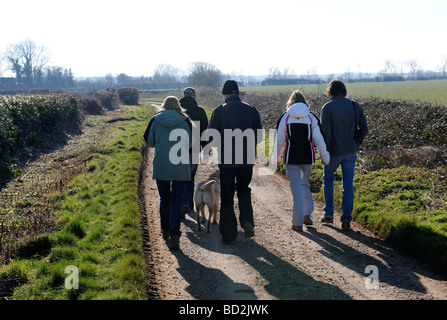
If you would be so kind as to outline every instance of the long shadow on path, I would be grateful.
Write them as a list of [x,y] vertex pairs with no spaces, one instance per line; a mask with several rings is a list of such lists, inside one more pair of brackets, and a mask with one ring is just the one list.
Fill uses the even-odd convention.
[[[326,226],[336,231],[340,232],[363,245],[368,246],[378,252],[378,256],[381,260],[375,257],[365,254],[354,248],[343,243],[326,233],[320,232],[313,228],[309,228],[307,232],[301,234],[320,245],[323,249],[320,253],[338,263],[364,276],[368,275],[365,271],[366,267],[371,265],[378,268],[380,282],[399,288],[410,290],[421,293],[428,292],[415,273],[427,273],[422,269],[412,269],[410,264],[402,265],[406,258],[398,257],[398,253],[382,240],[365,235],[359,232],[350,231],[346,232],[332,226]],[[440,281],[438,276],[433,277]]]
[[[240,258],[257,272],[264,279],[263,283],[267,283],[264,288],[267,293],[273,297],[280,300],[319,299],[332,299],[341,300],[352,299],[338,287],[316,280],[294,266],[280,258],[251,239],[246,239],[240,234],[236,245],[225,245],[220,240],[220,236],[201,233],[187,232],[186,235],[192,243],[209,251],[235,256]],[[220,269],[207,267],[195,261],[182,252],[177,252],[176,256],[180,266],[180,273],[190,285],[187,291],[197,299],[257,299],[254,288],[242,283],[236,283]],[[203,293],[199,286],[195,286],[200,282],[209,283],[209,288]],[[188,272],[192,269],[197,271],[194,273]]]

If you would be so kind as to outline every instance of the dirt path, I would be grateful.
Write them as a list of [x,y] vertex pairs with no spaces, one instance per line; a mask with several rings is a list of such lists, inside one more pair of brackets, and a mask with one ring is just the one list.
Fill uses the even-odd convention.
[[[153,272],[154,298],[165,300],[196,300],[281,299],[377,299],[382,300],[447,299],[447,281],[426,270],[422,265],[404,256],[360,226],[353,222],[351,232],[342,232],[337,215],[333,225],[324,225],[319,222],[322,215],[322,205],[315,202],[315,211],[312,216],[315,226],[305,228],[302,234],[291,230],[291,195],[287,180],[277,175],[269,176],[254,175],[251,186],[255,220],[255,238],[245,238],[241,228],[235,245],[226,245],[222,243],[218,225],[212,225],[211,233],[198,232],[195,213],[188,214],[181,227],[180,251],[170,251],[162,237],[158,211],[159,199],[155,181],[151,179],[153,149],[148,148],[140,186],[140,194],[147,259]],[[217,169],[217,165],[199,165],[196,182],[206,179],[210,173]],[[378,283],[371,282],[374,275],[378,275]],[[375,283],[377,288],[371,288]]]

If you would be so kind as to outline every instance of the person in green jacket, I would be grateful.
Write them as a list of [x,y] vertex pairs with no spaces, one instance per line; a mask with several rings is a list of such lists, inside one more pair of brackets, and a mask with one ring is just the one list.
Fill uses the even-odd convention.
[[184,113],[177,98],[173,96],[169,96],[164,101],[161,107],[162,111],[153,116],[148,125],[144,137],[148,145],[155,148],[153,163],[153,173],[152,178],[156,180],[158,190],[160,197],[160,219],[164,239],[170,239],[170,249],[179,249],[179,241],[181,234],[180,228],[182,211],[182,195],[185,189],[185,183],[191,180],[189,150],[192,145],[192,124],[189,118]]

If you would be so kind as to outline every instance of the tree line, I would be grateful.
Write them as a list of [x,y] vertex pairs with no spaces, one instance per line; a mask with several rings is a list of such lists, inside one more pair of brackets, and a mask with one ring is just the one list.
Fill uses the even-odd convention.
[[14,78],[1,78],[0,86],[0,90],[11,89],[27,90],[45,87],[54,90],[72,88],[75,83],[74,76],[71,69],[55,66],[48,66],[49,56],[48,50],[45,47],[36,45],[34,41],[28,39],[9,46],[6,51],[1,57],[2,63],[10,70],[14,73]]
[[[323,76],[318,74],[316,66],[304,75],[296,76],[290,67],[280,70],[276,67],[270,67],[268,75],[262,80],[251,77],[245,77],[241,75],[226,75],[214,65],[204,62],[190,63],[189,71],[185,72],[169,64],[162,64],[156,67],[152,76],[131,77],[122,72],[116,76],[109,74],[103,77],[76,79],[70,68],[58,66],[49,66],[49,53],[46,47],[37,45],[34,41],[27,39],[11,45],[0,56],[0,92],[7,93],[25,91],[54,91],[59,90],[70,91],[99,90],[107,88],[132,86],[141,90],[158,89],[177,89],[188,85],[198,87],[220,87],[225,79],[229,77],[236,79],[242,85],[274,85],[322,83],[335,77],[335,74]],[[383,69],[379,73],[371,74],[347,71],[337,76],[347,82],[374,81],[393,81],[439,79],[447,79],[447,55],[445,55],[436,71],[424,71],[422,67],[417,60],[413,60],[402,62],[387,60]],[[14,77],[2,77],[2,73],[7,69],[13,73]]]
[[[52,91],[59,90],[85,90],[132,86],[141,89],[161,89],[178,88],[187,84],[192,86],[217,87],[221,86],[225,75],[214,65],[204,62],[196,62],[191,64],[188,75],[184,75],[179,69],[171,65],[165,64],[160,65],[156,68],[152,77],[132,77],[122,73],[115,77],[109,73],[104,77],[97,78],[75,79],[71,69],[58,66],[49,66],[49,53],[47,48],[38,45],[31,39],[27,39],[11,45],[0,56],[0,91],[40,91],[47,89]],[[1,77],[4,70],[10,70],[15,77]]]

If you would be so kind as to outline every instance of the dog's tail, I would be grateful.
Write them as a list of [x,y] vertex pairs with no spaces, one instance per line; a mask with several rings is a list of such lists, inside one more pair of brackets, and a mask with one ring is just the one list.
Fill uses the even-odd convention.
[[205,191],[209,189],[215,182],[216,184],[216,181],[215,180],[211,180],[205,183],[201,186],[200,187],[199,189]]

